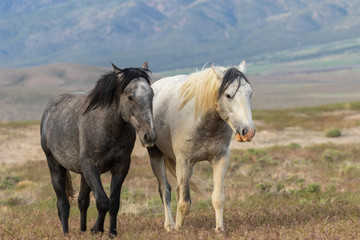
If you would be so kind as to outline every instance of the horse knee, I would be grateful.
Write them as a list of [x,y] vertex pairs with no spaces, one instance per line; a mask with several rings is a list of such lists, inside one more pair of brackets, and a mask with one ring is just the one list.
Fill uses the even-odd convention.
[[96,204],[98,211],[102,213],[106,213],[109,209],[110,205],[110,202],[108,198],[104,198],[102,199],[96,200]]
[[112,215],[117,215],[118,212],[120,208],[120,200],[113,200],[115,201],[111,201],[109,207],[109,214]]
[[224,196],[221,194],[213,194],[212,198],[212,202],[214,209],[218,209],[223,207],[225,200]]
[[78,202],[78,206],[80,210],[80,211],[84,211],[85,210],[89,207],[90,203],[90,198],[88,197],[80,197],[79,195]]
[[184,216],[188,214],[190,212],[191,206],[191,201],[182,201],[180,202],[179,203],[179,208],[181,212]]

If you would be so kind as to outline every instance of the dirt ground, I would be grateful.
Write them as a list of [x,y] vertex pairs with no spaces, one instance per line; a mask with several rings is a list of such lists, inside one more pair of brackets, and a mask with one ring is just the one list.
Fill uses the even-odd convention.
[[[326,138],[324,132],[309,131],[298,128],[289,128],[279,131],[267,131],[269,130],[258,131],[252,142],[248,143],[237,143],[233,137],[231,145],[231,149],[238,149],[259,148],[268,147],[276,145],[287,145],[291,143],[297,143],[304,147],[329,142],[342,144],[347,143],[353,143],[360,142],[360,127],[342,129],[342,136],[335,138]],[[0,163],[16,163],[20,164],[29,161],[33,161],[44,160],[45,158],[40,145],[40,131],[38,125],[31,125],[31,126],[16,128],[12,128],[0,127]],[[134,155],[139,157],[146,156],[147,152],[145,148],[141,146],[140,142],[137,140],[133,154]],[[360,116],[352,116],[356,117],[360,118]]]

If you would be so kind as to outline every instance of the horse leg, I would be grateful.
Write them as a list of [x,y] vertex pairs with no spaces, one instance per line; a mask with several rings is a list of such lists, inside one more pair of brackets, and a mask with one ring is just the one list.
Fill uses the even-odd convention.
[[176,172],[177,179],[178,185],[178,202],[177,206],[176,223],[175,230],[179,230],[183,227],[184,223],[185,217],[190,211],[191,206],[190,189],[190,179],[192,174],[193,168],[193,166],[185,160],[184,159],[180,159],[180,161],[177,161]]
[[164,226],[165,230],[170,231],[174,228],[175,225],[171,214],[170,204],[171,198],[171,187],[167,180],[164,162],[164,157],[160,150],[155,146],[156,147],[149,148],[147,149],[150,157],[151,165],[153,171],[157,179],[158,183],[158,189],[164,206],[165,218]]
[[82,173],[87,183],[94,195],[96,201],[96,205],[98,212],[98,216],[96,222],[91,230],[91,231],[95,233],[104,231],[104,221],[106,214],[109,209],[109,199],[106,194],[102,185],[100,177],[100,173],[98,172],[97,168],[90,163],[90,161],[85,161],[82,165]]
[[213,172],[213,177],[214,187],[212,195],[212,203],[215,210],[216,216],[216,226],[215,231],[218,232],[224,231],[223,218],[223,210],[225,198],[224,195],[224,180],[228,165],[229,161],[229,154],[227,154],[227,155],[219,159],[212,162]]
[[120,195],[123,182],[127,176],[130,165],[130,157],[129,155],[128,159],[119,162],[112,167],[111,172],[112,175],[110,191],[110,206],[109,210],[110,220],[110,224],[109,235],[116,236],[117,234],[117,229],[116,231],[117,225],[117,217],[119,209],[120,203]]
[[65,186],[66,186],[65,180],[66,176],[66,169],[59,164],[51,154],[47,154],[46,156],[51,176],[51,179],[53,187],[57,197],[57,203],[58,215],[62,225],[63,234],[65,235],[69,232],[68,227],[68,221],[69,215],[70,205],[67,198]]
[[82,231],[86,231],[87,225],[86,227],[87,217],[87,210],[89,206],[90,202],[90,197],[89,195],[91,191],[90,187],[88,185],[85,180],[83,176],[81,178],[80,190],[78,198],[78,205],[80,212],[80,230]]

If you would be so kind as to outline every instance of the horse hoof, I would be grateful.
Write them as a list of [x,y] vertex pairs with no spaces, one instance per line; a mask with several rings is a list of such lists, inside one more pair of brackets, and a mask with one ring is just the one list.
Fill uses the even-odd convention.
[[105,231],[101,230],[100,230],[93,228],[91,230],[92,235],[93,234],[103,233]]
[[174,224],[164,224],[164,227],[167,232],[169,232],[174,229]]
[[117,231],[115,230],[111,231],[109,233],[109,238],[113,238],[117,236]]
[[180,231],[182,227],[180,225],[176,225],[174,229],[174,230],[179,231]]
[[225,233],[225,231],[223,227],[217,227],[216,226],[215,231],[217,234],[221,234]]

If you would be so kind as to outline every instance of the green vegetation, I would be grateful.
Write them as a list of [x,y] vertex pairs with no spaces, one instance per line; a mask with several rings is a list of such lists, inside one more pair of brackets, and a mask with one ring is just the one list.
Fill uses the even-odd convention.
[[339,162],[337,161],[343,160],[344,155],[341,151],[334,149],[324,149],[326,150],[322,153],[321,157],[325,160],[330,163]]
[[297,143],[291,143],[286,146],[287,147],[291,149],[296,149],[301,148],[301,145]]
[[309,183],[306,190],[310,193],[319,193],[321,188],[321,186],[319,184],[315,183]]
[[13,188],[16,184],[17,183],[19,182],[19,178],[16,176],[1,176],[0,183],[0,190],[9,189]]
[[341,136],[341,131],[337,128],[332,128],[328,130],[327,129],[326,134],[325,132],[326,137],[332,137],[332,138]]

